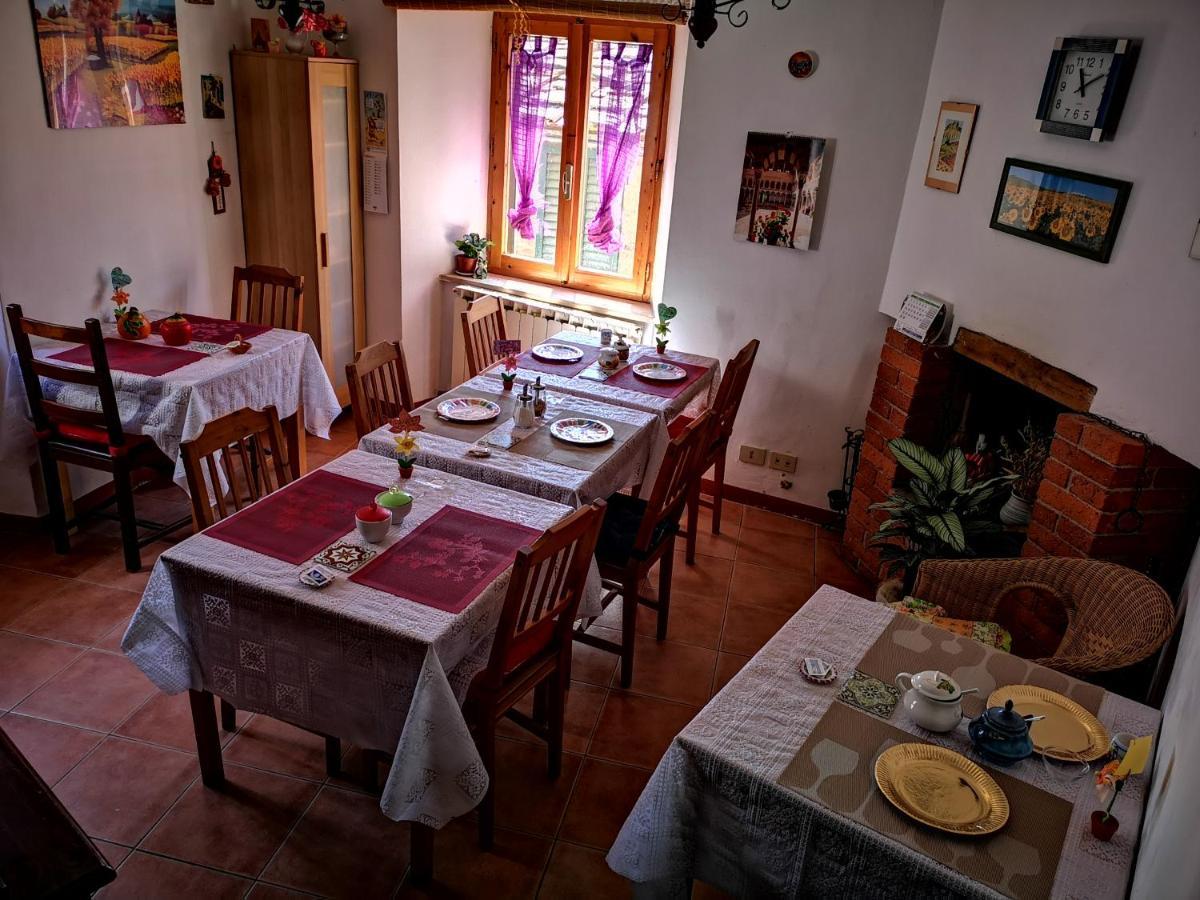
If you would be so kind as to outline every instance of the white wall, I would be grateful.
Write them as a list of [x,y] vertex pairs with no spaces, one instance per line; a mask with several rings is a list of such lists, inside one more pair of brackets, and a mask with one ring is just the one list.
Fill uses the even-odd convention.
[[[1097,385],[1094,410],[1143,431],[1177,454],[1200,464],[1200,417],[1195,416],[1200,378],[1200,263],[1187,255],[1200,211],[1200,110],[1196,46],[1200,38],[1200,4],[1193,0],[1078,0],[1050,3],[1034,0],[991,3],[958,1],[946,4],[881,308],[892,313],[909,290],[925,290],[954,303],[958,322],[1014,344]],[[1110,263],[1100,264],[987,228],[1005,156],[1050,163],[1133,182],[1132,194]],[[1115,141],[1096,144],[1039,133],[1033,116],[1055,36],[1082,35],[1142,37],[1144,44]],[[959,196],[927,188],[922,183],[938,108],[944,99],[978,103],[980,110]]]
[[[723,24],[707,46],[689,53],[684,93],[670,245],[666,261],[665,300],[680,310],[671,336],[676,347],[727,359],[752,336],[763,342],[734,436],[727,482],[824,507],[826,491],[840,484],[842,426],[862,424],[886,321],[877,311],[939,22],[941,0],[849,0],[833,4],[795,4],[781,12],[755,3],[747,26],[739,30]],[[818,248],[804,253],[737,241],[732,234],[747,132],[752,130],[825,136],[834,142],[823,176],[824,209]],[[777,473],[736,462],[736,445],[747,442],[799,455],[795,489],[783,493]],[[820,57],[818,71],[806,82],[791,78],[785,66],[792,51],[812,47]]]

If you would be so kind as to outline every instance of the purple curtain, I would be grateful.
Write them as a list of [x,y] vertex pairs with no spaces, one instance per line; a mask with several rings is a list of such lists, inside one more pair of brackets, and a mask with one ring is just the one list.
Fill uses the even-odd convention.
[[524,239],[534,238],[537,212],[544,206],[542,194],[534,188],[543,140],[558,38],[530,35],[525,37],[521,47],[513,51],[510,86],[510,136],[512,163],[518,191],[517,205],[507,213],[509,222]]
[[603,252],[612,254],[622,250],[623,242],[615,221],[613,209],[614,201],[624,188],[641,143],[650,72],[651,45],[602,42],[599,72],[600,106],[597,126],[596,164],[599,178],[600,204],[586,231],[588,241]]

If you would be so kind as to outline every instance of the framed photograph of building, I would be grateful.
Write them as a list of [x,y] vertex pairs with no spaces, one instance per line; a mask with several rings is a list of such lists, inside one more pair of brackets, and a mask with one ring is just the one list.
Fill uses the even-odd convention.
[[938,117],[925,179],[925,186],[954,193],[958,193],[979,105],[953,102],[942,102]]
[[735,238],[761,244],[806,250],[809,246],[816,209],[826,142],[825,138],[750,132],[747,138],[734,232]]

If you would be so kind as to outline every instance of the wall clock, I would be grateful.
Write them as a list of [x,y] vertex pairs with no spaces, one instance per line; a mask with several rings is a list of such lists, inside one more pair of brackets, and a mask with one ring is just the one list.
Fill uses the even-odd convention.
[[1036,116],[1042,132],[1092,141],[1110,140],[1116,129],[1129,88],[1140,44],[1138,40],[1119,38],[1067,37],[1057,39],[1050,60]]

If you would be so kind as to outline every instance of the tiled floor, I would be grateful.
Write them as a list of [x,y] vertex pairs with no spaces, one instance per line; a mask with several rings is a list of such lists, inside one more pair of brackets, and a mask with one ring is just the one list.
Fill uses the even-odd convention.
[[[633,691],[612,687],[617,659],[594,648],[577,646],[573,686],[569,696],[565,763],[559,780],[546,779],[544,747],[514,726],[506,727],[498,754],[496,845],[488,854],[478,850],[471,818],[453,823],[436,836],[436,882],[421,892],[402,884],[408,856],[408,828],[383,818],[374,799],[348,780],[326,779],[321,739],[267,718],[239,715],[239,731],[226,737],[224,756],[230,789],[218,794],[200,784],[186,697],[161,695],[119,652],[119,640],[159,547],[148,552],[142,574],[125,574],[114,526],[90,524],[66,558],[53,555],[47,537],[13,532],[0,538],[0,723],[120,872],[104,897],[284,897],[297,895],[592,898],[629,896],[628,885],[605,866],[604,854],[671,738],[814,591],[825,581],[861,593],[867,590],[838,558],[836,542],[811,524],[728,503],[722,535],[714,538],[704,515],[696,566],[676,560],[669,639],[659,644],[649,610],[640,615]],[[142,497],[138,511],[164,520],[186,509],[182,495],[163,492]],[[309,458],[315,466],[353,445],[352,426],[342,421],[331,444],[310,439]],[[619,628],[619,615],[606,614],[593,628]],[[347,772],[356,772],[353,748],[346,759]]]

